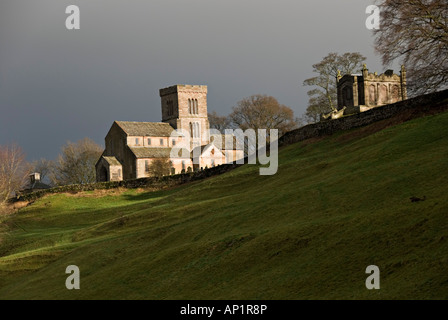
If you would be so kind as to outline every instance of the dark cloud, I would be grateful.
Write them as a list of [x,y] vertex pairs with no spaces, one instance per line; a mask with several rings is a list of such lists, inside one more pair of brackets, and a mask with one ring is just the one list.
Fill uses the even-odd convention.
[[[282,103],[291,107],[297,115],[302,114],[307,104],[306,88],[301,87],[303,80],[311,76],[311,65],[330,52],[359,51],[366,55],[371,69],[381,71],[380,59],[374,55],[371,33],[363,26],[366,18],[365,8],[375,1],[346,0],[342,1],[326,0],[223,0],[219,1],[205,0],[119,0],[2,0],[0,6],[0,144],[16,141],[25,149],[30,160],[42,157],[53,159],[67,140],[75,141],[87,136],[101,144],[113,120],[160,121],[160,101],[157,89],[176,84],[205,84],[209,86],[209,110],[227,115],[237,101],[252,94],[267,94],[275,96]],[[72,3],[81,8],[81,30],[69,31],[65,29],[65,8]]]

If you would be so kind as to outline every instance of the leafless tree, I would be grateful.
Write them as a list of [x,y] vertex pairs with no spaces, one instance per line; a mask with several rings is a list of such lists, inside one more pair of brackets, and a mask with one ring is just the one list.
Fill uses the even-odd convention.
[[380,29],[374,31],[376,51],[382,55],[383,64],[388,65],[398,58],[407,68],[408,88],[411,96],[443,89],[448,86],[448,0],[377,0],[381,14]]
[[50,178],[54,185],[86,184],[95,182],[96,178],[95,165],[102,153],[103,148],[87,137],[75,143],[69,142],[62,147],[62,151],[55,163],[54,168],[51,173]]
[[227,116],[220,116],[214,111],[210,113],[208,113],[208,117],[210,126],[210,128],[215,129],[223,133],[225,129],[231,129],[231,119]]
[[161,177],[167,175],[169,175],[171,172],[172,163],[169,158],[162,158],[158,159],[153,159],[149,165],[147,170],[150,175],[156,177]]
[[297,122],[292,109],[279,103],[277,99],[271,96],[263,95],[254,95],[243,99],[237,103],[237,106],[233,107],[233,111],[229,116],[233,126],[243,130],[250,129],[258,130],[259,129],[279,129],[279,136],[297,127]]
[[334,53],[330,53],[318,63],[313,65],[313,72],[317,73],[317,76],[307,79],[303,83],[302,85],[318,87],[308,91],[309,101],[309,105],[306,112],[306,117],[311,121],[317,122],[321,113],[326,113],[337,109],[337,98],[336,79],[339,70],[341,75],[354,73],[354,71],[361,70],[363,62],[367,59],[363,55],[357,52],[353,53],[348,52],[341,55]]
[[12,196],[14,192],[20,190],[26,182],[29,172],[27,169],[30,167],[26,164],[25,155],[22,149],[17,144],[13,144],[9,146],[0,146],[0,206],[4,204]]
[[[318,89],[314,89],[309,91],[308,92],[309,100],[307,109],[303,117],[304,117],[307,123],[315,123],[320,121],[320,115],[329,112],[333,109],[329,105],[329,99]],[[336,99],[336,87],[329,89],[329,94],[331,95],[332,99]]]
[[41,181],[43,181],[48,178],[50,178],[51,173],[54,168],[55,164],[53,161],[42,158],[39,160],[35,161],[31,163],[31,171],[39,173]]

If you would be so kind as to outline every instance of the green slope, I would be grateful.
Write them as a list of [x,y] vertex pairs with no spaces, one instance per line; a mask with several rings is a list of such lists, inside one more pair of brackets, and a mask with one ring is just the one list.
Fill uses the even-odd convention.
[[[45,197],[13,216],[3,217],[0,229],[0,299],[297,299],[448,299],[448,191],[448,112],[414,120],[373,133],[378,123],[368,127],[341,133],[318,141],[299,143],[280,149],[278,174],[271,176],[259,176],[257,166],[247,165],[226,174],[166,191],[150,192],[131,190],[100,195],[90,192],[74,195],[61,194]],[[365,286],[365,268],[373,264],[381,269],[381,290],[367,290]],[[65,268],[72,264],[79,266],[81,273],[81,290],[67,290]],[[426,197],[426,201],[410,202],[411,196]]]

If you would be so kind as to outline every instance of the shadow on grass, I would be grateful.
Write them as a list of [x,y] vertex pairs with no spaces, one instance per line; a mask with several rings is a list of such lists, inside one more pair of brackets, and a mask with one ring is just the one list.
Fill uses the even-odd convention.
[[145,189],[143,190],[145,191],[128,194],[123,194],[123,199],[134,202],[137,201],[154,200],[159,198],[160,199],[168,197],[188,187],[194,182],[188,184],[172,186],[162,190],[157,190]]

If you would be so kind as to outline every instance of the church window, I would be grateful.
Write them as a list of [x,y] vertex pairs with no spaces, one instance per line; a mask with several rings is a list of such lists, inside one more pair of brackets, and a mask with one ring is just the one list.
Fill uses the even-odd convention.
[[194,114],[198,114],[198,100],[196,99],[194,99]]
[[189,107],[188,111],[189,109],[189,114],[190,114],[194,113],[192,111],[192,100],[190,99],[188,99],[188,109]]
[[160,145],[163,146],[164,144],[164,143],[163,139],[160,139]]
[[151,138],[148,138],[147,141],[148,146],[152,145],[151,144]]
[[190,130],[190,134],[192,138],[199,138],[200,136],[200,126],[198,122],[190,122],[189,125]]
[[195,138],[199,138],[200,136],[199,123],[197,122],[196,121],[193,125],[193,130],[194,134],[193,137]]
[[150,165],[149,160],[145,160],[145,171],[148,172],[150,171]]
[[138,145],[139,145],[139,138],[136,138],[135,140],[135,144]]
[[175,146],[176,144],[176,140],[173,139],[172,141],[172,145]]

